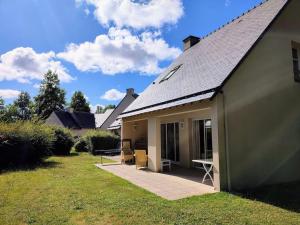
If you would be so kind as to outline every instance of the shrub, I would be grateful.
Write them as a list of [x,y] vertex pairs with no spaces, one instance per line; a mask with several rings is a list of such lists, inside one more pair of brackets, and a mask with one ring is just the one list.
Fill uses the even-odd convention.
[[87,141],[85,137],[82,137],[75,143],[74,148],[76,152],[88,152],[88,145]]
[[54,139],[54,133],[52,129],[45,125],[37,123],[36,124],[29,122],[18,122],[14,123],[0,123],[0,167],[15,166],[35,163],[50,155],[51,155],[51,147],[53,143]]
[[118,147],[119,143],[119,137],[108,131],[94,130],[96,131],[91,131],[86,134],[83,138],[86,140],[87,144],[88,151],[93,154],[95,154],[95,150],[102,150],[115,149]]
[[52,151],[54,155],[69,155],[73,145],[74,145],[74,139],[72,135],[71,131],[65,128],[52,126],[51,128],[54,130],[55,139],[52,147]]

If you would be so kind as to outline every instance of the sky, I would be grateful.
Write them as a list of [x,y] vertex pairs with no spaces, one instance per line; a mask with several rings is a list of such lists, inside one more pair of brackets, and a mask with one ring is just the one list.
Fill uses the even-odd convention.
[[60,79],[62,88],[66,90],[66,98],[69,102],[73,93],[79,90],[83,92],[94,110],[99,105],[118,104],[125,94],[127,88],[134,88],[136,93],[140,93],[175,59],[182,53],[182,40],[190,35],[203,37],[261,2],[260,0],[148,0],[10,0],[0,0],[0,94],[7,104],[11,103],[21,91],[28,91],[32,97],[38,93],[39,85],[44,73],[50,69],[56,72]]

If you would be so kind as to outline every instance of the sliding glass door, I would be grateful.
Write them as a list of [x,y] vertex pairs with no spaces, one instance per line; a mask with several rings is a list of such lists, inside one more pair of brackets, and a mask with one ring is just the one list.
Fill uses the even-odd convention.
[[161,124],[161,157],[164,159],[168,159],[174,162],[179,162],[180,158],[179,153],[179,123],[169,123],[165,124]]
[[212,159],[212,135],[211,120],[209,119],[207,120],[193,120],[193,129],[192,133],[193,137],[193,159],[202,159],[206,160],[207,159]]

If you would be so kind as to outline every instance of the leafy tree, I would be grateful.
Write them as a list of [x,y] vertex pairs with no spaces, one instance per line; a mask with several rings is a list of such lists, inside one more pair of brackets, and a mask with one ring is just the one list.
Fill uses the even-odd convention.
[[5,103],[3,98],[0,96],[0,109],[3,109],[4,105],[4,103]]
[[27,120],[31,118],[33,113],[31,110],[31,105],[32,105],[29,93],[25,92],[21,92],[18,97],[14,102],[14,105],[17,109],[18,113],[18,117],[23,120]]
[[108,109],[115,109],[117,107],[114,105],[110,104],[106,106],[105,105],[104,112]]
[[50,70],[44,75],[44,78],[40,86],[39,93],[35,98],[36,105],[36,109],[37,113],[40,118],[45,119],[49,117],[52,112],[58,110],[62,110],[64,109],[65,101],[65,91],[59,87],[60,83],[60,82],[58,78],[58,75]]
[[7,105],[2,111],[1,109],[0,116],[0,121],[7,122],[16,122],[19,118],[19,112],[17,107],[13,104],[11,104]]
[[73,95],[71,101],[70,107],[74,109],[74,111],[83,112],[90,112],[90,108],[88,102],[87,103],[86,99],[81,91],[76,91]]
[[102,106],[98,106],[96,110],[96,114],[99,114],[104,113],[107,111],[105,110],[112,109],[116,108],[116,106],[111,104],[108,105],[103,108]]
[[94,113],[99,114],[103,113],[103,109],[105,109],[101,106],[97,106],[96,112]]

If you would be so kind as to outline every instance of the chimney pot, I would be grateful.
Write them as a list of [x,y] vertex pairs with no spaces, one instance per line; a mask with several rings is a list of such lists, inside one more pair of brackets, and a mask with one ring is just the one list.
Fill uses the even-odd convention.
[[127,91],[127,95],[131,95],[129,94],[133,95],[134,93],[134,88],[128,88]]
[[184,51],[185,51],[190,48],[196,44],[200,41],[200,38],[195,36],[189,35],[191,36],[189,36],[183,40],[184,46]]

